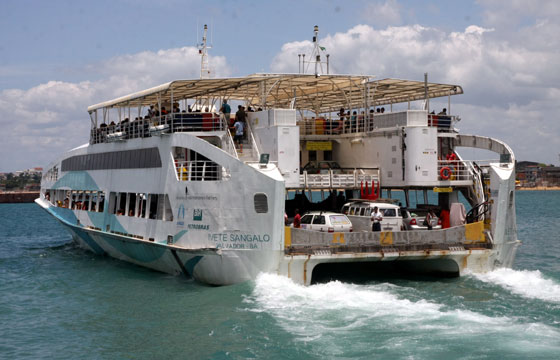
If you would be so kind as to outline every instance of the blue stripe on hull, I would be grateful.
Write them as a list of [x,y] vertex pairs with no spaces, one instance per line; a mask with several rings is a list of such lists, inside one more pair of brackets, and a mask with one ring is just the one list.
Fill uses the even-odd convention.
[[95,254],[100,255],[104,255],[105,253],[104,249],[98,244],[97,243],[87,232],[74,227],[72,230],[75,234],[77,236],[89,246],[89,247]]
[[105,242],[116,250],[130,258],[138,262],[145,263],[153,262],[161,258],[167,250],[165,247],[152,245],[149,243],[145,243],[138,241],[127,241],[109,237],[102,238]]

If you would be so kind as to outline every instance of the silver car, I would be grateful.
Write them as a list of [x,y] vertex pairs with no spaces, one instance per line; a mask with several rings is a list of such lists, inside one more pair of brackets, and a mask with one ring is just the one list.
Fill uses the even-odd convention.
[[[428,209],[412,209],[402,208],[401,211],[402,211],[403,223],[406,230],[427,230],[428,228],[424,223],[424,221],[428,212]],[[432,229],[435,230],[442,228],[441,218],[434,217],[432,220]]]
[[353,228],[352,224],[346,215],[338,213],[330,212],[313,211],[302,216],[301,221],[301,229],[328,232],[352,232]]

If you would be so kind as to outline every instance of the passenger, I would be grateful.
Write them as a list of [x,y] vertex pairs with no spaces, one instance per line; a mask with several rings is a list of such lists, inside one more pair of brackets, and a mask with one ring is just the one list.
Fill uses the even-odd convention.
[[450,213],[448,209],[445,208],[441,210],[440,217],[442,221],[442,229],[446,229],[450,227]]
[[382,215],[377,206],[375,206],[372,212],[371,216],[372,226],[372,230],[373,232],[377,232],[381,231],[381,222],[383,218]]
[[238,120],[244,123],[246,120],[246,114],[243,107],[244,106],[238,105],[238,110],[235,115],[235,122],[239,121]]
[[384,107],[381,108],[381,113],[384,113],[385,111]]
[[295,209],[295,215],[293,221],[293,227],[296,228],[300,228],[301,226],[301,217],[299,213],[299,209]]
[[161,115],[167,115],[168,113],[168,112],[164,106],[162,106],[161,109]]
[[376,112],[380,114],[381,113],[381,109],[379,108],[377,108]]
[[150,108],[148,110],[147,117],[152,118],[157,115],[155,115],[154,105],[150,105]]
[[446,110],[446,108],[443,108],[441,112],[438,113],[438,115],[447,115]]
[[357,112],[355,111],[353,111],[351,118],[351,130],[352,132],[356,132],[357,128]]
[[224,100],[220,109],[220,112],[222,112],[226,121],[229,123],[231,116],[231,108],[229,104],[228,105],[227,100]]
[[205,107],[204,110],[205,113],[208,113],[209,112],[209,108],[207,107]]
[[129,211],[129,216],[134,216],[134,211],[135,210],[131,209]]
[[433,223],[436,218],[436,216],[433,211],[434,210],[429,210],[427,214],[423,223],[424,226],[427,226],[428,230],[432,230],[433,226]]
[[236,120],[236,121],[233,127],[235,131],[234,141],[239,148],[240,152],[242,152],[242,145],[244,130],[244,122],[240,120]]

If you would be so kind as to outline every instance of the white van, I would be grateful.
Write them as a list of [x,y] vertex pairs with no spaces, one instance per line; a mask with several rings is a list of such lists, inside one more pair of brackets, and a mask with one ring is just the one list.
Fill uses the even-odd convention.
[[374,207],[378,207],[379,211],[383,214],[383,219],[381,222],[381,231],[399,231],[404,230],[403,219],[400,206],[394,204],[391,200],[387,200],[387,202],[377,200],[373,201],[363,200],[357,200],[345,204],[340,212],[346,214],[352,223],[355,231],[371,231],[372,226],[371,215]]

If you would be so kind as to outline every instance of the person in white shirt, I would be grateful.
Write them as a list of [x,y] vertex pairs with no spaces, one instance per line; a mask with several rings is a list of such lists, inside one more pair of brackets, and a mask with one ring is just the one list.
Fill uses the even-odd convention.
[[381,231],[381,227],[382,215],[378,208],[379,207],[374,207],[374,208],[371,215],[372,227],[372,231],[374,232],[378,231],[377,232]]

